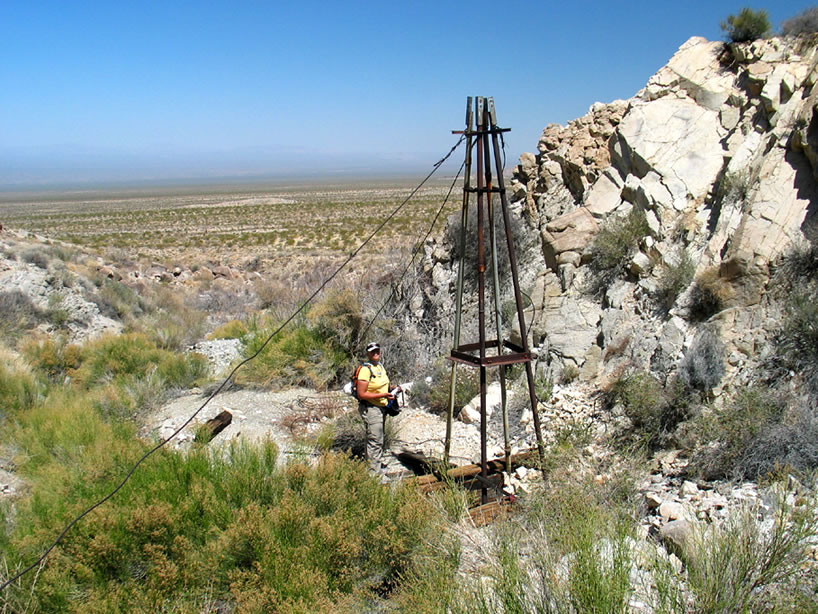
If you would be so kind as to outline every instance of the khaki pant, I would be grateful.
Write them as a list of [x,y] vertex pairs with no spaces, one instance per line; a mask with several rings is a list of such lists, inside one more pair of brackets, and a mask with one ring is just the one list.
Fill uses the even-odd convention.
[[383,472],[386,466],[384,458],[384,432],[386,415],[381,407],[372,405],[368,403],[359,403],[359,411],[364,421],[366,432],[366,457],[368,465],[371,471],[376,473]]

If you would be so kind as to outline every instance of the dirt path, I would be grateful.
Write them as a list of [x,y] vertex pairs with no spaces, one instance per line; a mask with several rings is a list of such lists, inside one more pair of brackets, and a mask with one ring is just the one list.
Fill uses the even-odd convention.
[[[276,392],[253,390],[226,391],[216,396],[183,431],[168,444],[177,449],[188,449],[193,442],[196,426],[226,410],[233,415],[232,423],[214,439],[211,445],[224,446],[232,440],[241,438],[250,441],[258,441],[268,438],[278,445],[283,457],[294,451],[303,452],[304,446],[298,443],[299,435],[315,434],[325,424],[350,412],[357,412],[356,402],[339,391],[322,393],[302,388]],[[422,409],[409,406],[404,408],[398,417],[392,418],[394,429],[392,452],[399,452],[405,448],[422,451],[427,455],[441,457],[445,435],[445,420]],[[169,437],[204,403],[206,397],[195,391],[174,399],[149,415],[140,434],[148,438],[163,439]],[[475,427],[455,420],[451,456],[456,465],[472,462],[479,453],[479,430]]]

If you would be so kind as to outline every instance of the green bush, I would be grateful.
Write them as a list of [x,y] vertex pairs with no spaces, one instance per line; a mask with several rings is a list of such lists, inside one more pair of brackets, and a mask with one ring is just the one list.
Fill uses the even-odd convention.
[[694,406],[684,385],[675,379],[665,389],[656,378],[647,373],[638,371],[616,380],[606,396],[609,405],[621,404],[624,413],[631,420],[634,434],[649,447],[655,447],[667,444],[670,440],[679,424],[693,416]]
[[9,412],[16,412],[32,408],[42,394],[42,388],[33,374],[10,360],[0,357],[0,420],[6,417]]
[[818,326],[816,318],[818,314],[818,225],[813,223],[804,231],[808,239],[795,245],[784,255],[774,275],[774,293],[783,309],[783,316],[780,329],[776,331],[773,340],[774,351],[767,365],[774,378],[787,379],[793,374],[797,374],[810,394],[818,399]]
[[497,612],[592,612],[627,613],[631,589],[629,580],[632,558],[629,543],[633,538],[634,526],[632,502],[612,496],[617,486],[602,487],[577,474],[567,466],[551,476],[549,487],[531,497],[526,515],[518,521],[508,523],[496,530],[491,570],[486,579],[488,591],[473,584],[465,599],[467,606],[458,611]]
[[649,235],[651,231],[644,213],[641,209],[634,207],[626,217],[613,218],[604,225],[594,239],[589,249],[591,276],[589,283],[588,291],[595,294],[604,290],[617,278],[624,274],[632,256],[639,249],[639,245],[643,238]]
[[[767,432],[781,423],[785,416],[786,405],[767,391],[757,388],[740,391],[722,410],[714,410],[700,417],[694,429],[699,433],[693,444],[692,470],[706,479],[755,479],[762,476],[752,472],[758,465],[752,460],[759,451],[753,448],[754,442],[763,440]],[[774,465],[786,449],[766,450],[768,462]]]
[[662,271],[657,292],[657,301],[662,309],[669,311],[675,302],[680,293],[688,287],[692,281],[696,270],[696,264],[686,251],[682,250],[681,255],[675,263],[667,264],[666,262],[662,267]]
[[[355,595],[387,590],[398,583],[422,545],[433,537],[434,510],[410,487],[380,487],[360,464],[340,455],[323,456],[313,467],[298,463],[278,465],[275,446],[269,442],[258,446],[232,445],[223,455],[201,448],[184,455],[162,450],[133,475],[120,494],[69,532],[41,575],[29,574],[6,596],[13,605],[30,599],[29,611],[48,612],[79,611],[161,611],[171,602],[177,611],[201,611],[204,599],[218,600],[239,611],[338,612]],[[27,560],[101,487],[108,488],[104,475],[119,471],[116,461],[97,457],[93,473],[82,475],[92,467],[85,458],[74,471],[61,470],[64,482],[55,493],[42,493],[36,506],[21,506],[5,555],[10,568]],[[49,513],[63,496],[61,513]]]
[[[434,370],[431,383],[421,380],[415,382],[411,391],[413,402],[419,406],[423,406],[432,413],[442,415],[448,411],[451,386],[451,363],[447,362],[443,363],[438,363]],[[463,367],[458,367],[455,395],[455,413],[479,394],[479,371],[473,368]]]
[[764,37],[770,33],[771,27],[768,14],[766,10],[760,10],[756,11],[750,8],[745,7],[736,15],[730,15],[720,25],[726,36],[732,42],[743,42],[752,41]]
[[784,496],[779,496],[774,521],[768,530],[763,529],[758,521],[759,510],[749,506],[733,511],[727,521],[717,528],[700,523],[693,532],[686,549],[687,573],[689,590],[695,597],[698,612],[735,612],[796,611],[786,608],[770,610],[771,590],[792,578],[796,579],[802,569],[808,544],[815,537],[818,527],[814,510],[804,506],[795,508],[787,504]]
[[814,222],[805,231],[806,239],[794,244],[790,250],[784,255],[776,274],[776,281],[790,287],[802,287],[818,281],[818,223]]
[[126,285],[115,280],[103,279],[97,292],[87,292],[85,298],[96,304],[101,314],[113,319],[123,320],[141,315],[145,310],[145,304],[143,300],[136,292]]
[[794,290],[786,296],[784,319],[774,338],[773,370],[780,376],[790,373],[797,374],[803,381],[808,392],[818,398],[818,285],[812,288]]
[[82,358],[82,351],[79,345],[69,343],[62,337],[28,341],[21,349],[22,353],[32,365],[46,376],[50,382],[62,383],[66,377],[70,377],[80,365]]
[[220,326],[207,335],[207,339],[211,340],[226,339],[239,339],[249,332],[249,330],[245,322],[238,320],[232,320]]
[[802,34],[809,34],[818,32],[818,7],[810,7],[798,15],[784,21],[781,25],[781,33],[785,36],[796,36]]
[[271,333],[279,327],[274,322],[267,325],[251,325],[251,331],[243,340],[244,344],[243,355],[248,358],[260,350],[260,354],[252,361],[246,364],[236,375],[236,383],[243,385],[254,385],[267,386],[276,385],[297,386],[301,385],[321,389],[348,376],[352,358],[347,352],[325,337],[317,330],[309,326],[304,318],[291,323],[262,348]]
[[310,309],[307,315],[307,321],[317,334],[334,345],[347,351],[350,355],[354,355],[362,341],[360,337],[365,323],[360,298],[351,289],[338,289],[329,291],[323,299]]

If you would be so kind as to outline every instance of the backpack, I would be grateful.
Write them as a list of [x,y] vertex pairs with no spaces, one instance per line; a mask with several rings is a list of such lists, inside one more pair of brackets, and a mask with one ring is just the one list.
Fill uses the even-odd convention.
[[372,364],[367,362],[357,366],[350,380],[344,387],[344,392],[348,395],[352,396],[356,399],[358,399],[357,385],[359,373],[362,367],[366,367],[370,369],[370,374],[371,371]]

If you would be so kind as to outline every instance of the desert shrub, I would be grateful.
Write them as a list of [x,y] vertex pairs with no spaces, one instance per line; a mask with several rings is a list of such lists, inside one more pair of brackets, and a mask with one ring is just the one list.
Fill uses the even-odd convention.
[[566,465],[554,472],[548,488],[533,494],[524,516],[498,527],[493,541],[489,572],[482,585],[468,584],[458,612],[598,612],[627,613],[631,589],[629,578],[633,555],[629,546],[634,534],[633,503],[618,497],[620,475],[604,486],[593,484],[589,476],[579,476]]
[[813,222],[805,231],[806,239],[793,244],[790,250],[783,256],[775,274],[776,281],[789,287],[802,287],[813,282],[818,282],[818,223]]
[[32,365],[36,369],[45,375],[50,382],[61,383],[68,377],[72,376],[81,363],[83,353],[79,345],[67,343],[64,338],[58,337],[38,340],[31,340],[22,346],[21,352]]
[[693,279],[695,273],[696,265],[686,250],[682,250],[680,255],[676,262],[663,264],[657,292],[657,301],[662,309],[669,311],[682,291],[687,288]]
[[554,384],[552,378],[544,373],[538,373],[535,377],[535,392],[538,400],[542,402],[547,402],[550,400],[553,393]]
[[364,326],[364,319],[361,302],[358,296],[351,289],[332,289],[307,313],[307,320],[312,327],[320,336],[341,348],[345,349],[350,355],[354,354],[356,348],[361,342],[360,335]]
[[589,249],[591,277],[588,282],[588,290],[595,295],[606,288],[616,279],[624,274],[631,258],[638,249],[642,239],[651,233],[644,212],[635,206],[627,216],[612,219],[604,225],[594,239]]
[[240,320],[232,320],[221,325],[209,334],[207,335],[207,339],[211,340],[228,339],[239,339],[249,332],[249,330],[246,323]]
[[677,380],[671,381],[665,389],[655,377],[647,373],[637,371],[615,381],[606,395],[606,401],[609,406],[621,404],[623,412],[631,421],[634,435],[649,447],[661,446],[670,442],[678,425],[691,417],[695,408],[684,386]]
[[804,505],[795,508],[787,503],[784,496],[779,495],[775,515],[769,529],[764,529],[758,521],[759,510],[749,505],[733,512],[724,524],[717,527],[698,523],[686,545],[687,578],[689,590],[695,597],[697,612],[746,612],[769,611],[770,590],[801,573],[808,545],[818,531],[818,524],[814,510]]
[[240,290],[211,288],[206,290],[201,291],[194,296],[191,302],[193,308],[213,314],[223,314],[227,316],[239,316],[247,311],[249,306],[254,302],[251,292],[245,289]]
[[579,374],[579,369],[574,363],[570,362],[565,365],[560,375],[560,383],[564,385],[570,384],[578,378]]
[[752,41],[764,37],[770,33],[771,27],[768,14],[766,10],[760,10],[756,11],[745,6],[737,15],[729,15],[726,20],[720,23],[721,28],[725,33],[726,37],[732,42],[743,42]]
[[165,287],[159,287],[153,297],[153,308],[149,314],[133,324],[133,330],[141,331],[149,337],[161,348],[176,351],[183,351],[204,337],[207,324],[207,315],[201,311],[189,305],[186,295]]
[[800,399],[786,410],[780,421],[772,421],[765,425],[749,443],[743,452],[737,466],[738,472],[747,477],[768,476],[782,469],[804,475],[818,468],[818,417],[810,403],[805,399]]
[[[736,396],[720,410],[713,410],[707,414],[703,414],[697,422],[696,428],[698,435],[694,450],[694,456],[692,464],[694,471],[706,479],[737,478],[756,479],[759,475],[750,475],[750,471],[754,463],[746,463],[756,452],[752,451],[752,443],[781,422],[785,415],[786,405],[769,392],[758,388],[751,388],[739,392]],[[770,450],[769,462],[774,464],[784,450]]]
[[756,179],[749,168],[743,168],[735,172],[726,173],[722,178],[719,184],[719,190],[724,199],[730,202],[740,203],[745,201]]
[[303,301],[308,295],[303,288],[291,282],[277,279],[270,280],[259,280],[254,282],[252,288],[257,298],[260,309],[268,309],[272,318],[283,319],[289,316]]
[[710,267],[701,273],[696,279],[690,296],[689,309],[690,318],[695,322],[705,321],[723,309],[734,294],[732,287],[729,282],[720,277],[718,267]]
[[718,385],[725,373],[725,347],[717,335],[711,329],[706,329],[697,335],[690,347],[685,353],[683,358],[679,365],[678,376],[680,381],[686,386],[704,393],[708,394],[711,389]]
[[774,276],[776,295],[784,310],[780,328],[775,333],[773,340],[774,352],[768,362],[769,371],[776,377],[797,373],[811,394],[818,396],[818,242],[818,227],[812,225],[806,232],[808,240],[795,245],[783,258]]
[[609,393],[609,400],[610,404],[621,403],[624,411],[635,427],[642,429],[647,427],[652,430],[657,430],[661,406],[664,402],[661,384],[652,376],[643,372],[637,372],[615,381]]
[[71,315],[67,308],[62,307],[64,296],[58,293],[54,293],[49,296],[48,305],[44,313],[44,318],[57,328],[64,328],[71,319]]
[[34,406],[42,394],[42,387],[35,376],[30,371],[14,361],[8,356],[0,356],[0,420],[6,417],[9,412],[15,412],[28,409]]
[[[31,599],[28,611],[160,611],[172,602],[179,611],[201,611],[204,600],[213,594],[240,611],[339,612],[354,594],[374,596],[372,591],[387,591],[398,583],[423,543],[432,538],[436,512],[411,487],[380,487],[359,463],[340,455],[326,455],[311,467],[302,463],[278,464],[276,447],[268,441],[260,445],[233,444],[222,455],[200,447],[184,455],[162,450],[140,468],[117,496],[68,533],[44,574],[26,576],[7,598]],[[58,445],[73,463],[65,467],[46,462],[35,475],[36,506],[21,505],[4,553],[11,568],[30,558],[79,509],[102,490],[109,488],[105,475],[120,473],[123,459],[141,451],[136,437],[120,442],[114,429],[98,422],[94,425],[108,451],[103,455],[87,429],[69,429],[82,414],[72,410],[70,422],[65,415],[39,424],[48,434],[37,438],[32,431],[21,439],[31,458],[46,460]],[[42,491],[47,479],[52,491]],[[84,456],[78,453],[77,446],[84,445]]]
[[43,252],[52,258],[64,262],[76,261],[78,254],[77,249],[64,244],[52,244],[43,248]]
[[325,337],[317,330],[309,326],[305,318],[300,318],[288,325],[267,343],[270,334],[279,327],[273,322],[251,323],[250,332],[243,340],[243,355],[248,357],[260,352],[253,361],[249,362],[236,375],[236,382],[241,385],[254,385],[269,386],[274,384],[296,386],[301,385],[322,389],[348,375],[351,357],[347,352]]
[[85,298],[95,303],[99,309],[101,314],[113,319],[124,319],[137,316],[143,313],[145,306],[139,295],[126,285],[115,280],[103,279],[97,292],[87,292]]
[[122,379],[116,383],[112,383],[96,389],[92,398],[94,407],[104,419],[114,422],[133,419],[159,407],[168,397],[168,387],[166,381],[154,370],[142,376],[135,376]]
[[28,295],[18,290],[0,292],[0,329],[5,335],[14,336],[23,330],[34,328],[44,317],[43,311],[33,303]]
[[481,573],[458,576],[456,572],[463,556],[456,539],[434,541],[430,549],[415,561],[406,579],[393,599],[400,610],[427,613],[449,612],[455,614],[504,612],[517,614],[595,612],[627,613],[633,591],[628,578],[635,557],[631,547],[636,524],[633,498],[621,496],[632,489],[632,476],[616,468],[606,483],[599,485],[569,462],[555,470],[547,488],[531,493],[521,505],[519,512],[495,526],[477,551],[468,553],[470,564],[480,565]]
[[183,389],[194,386],[208,375],[210,367],[207,359],[204,355],[196,353],[186,353],[184,354],[171,354],[163,359],[157,366],[156,373],[171,387]]
[[808,389],[814,394],[818,395],[818,294],[818,290],[794,292],[787,298],[784,321],[781,328],[775,338],[776,356],[782,360],[782,366],[801,374]]
[[37,248],[29,248],[21,253],[20,257],[24,262],[35,265],[39,268],[46,270],[48,270],[49,258],[43,249]]
[[[437,363],[429,384],[424,380],[416,381],[412,389],[412,398],[417,405],[426,407],[429,412],[441,415],[448,411],[451,385],[451,363]],[[457,368],[457,378],[455,390],[455,414],[479,394],[479,370],[472,368]]]
[[71,375],[74,383],[87,389],[99,385],[115,384],[122,386],[130,384],[137,379],[144,378],[155,372],[165,385],[182,388],[191,386],[207,373],[208,367],[206,359],[198,354],[179,355],[160,348],[143,335],[132,333],[121,335],[109,335],[90,342],[81,347],[78,353],[71,345],[63,348],[47,342],[30,348],[31,355],[49,375],[65,373]]
[[782,22],[781,27],[781,34],[785,36],[796,36],[802,34],[806,34],[818,32],[818,7],[812,7],[805,10],[801,13],[793,17]]

